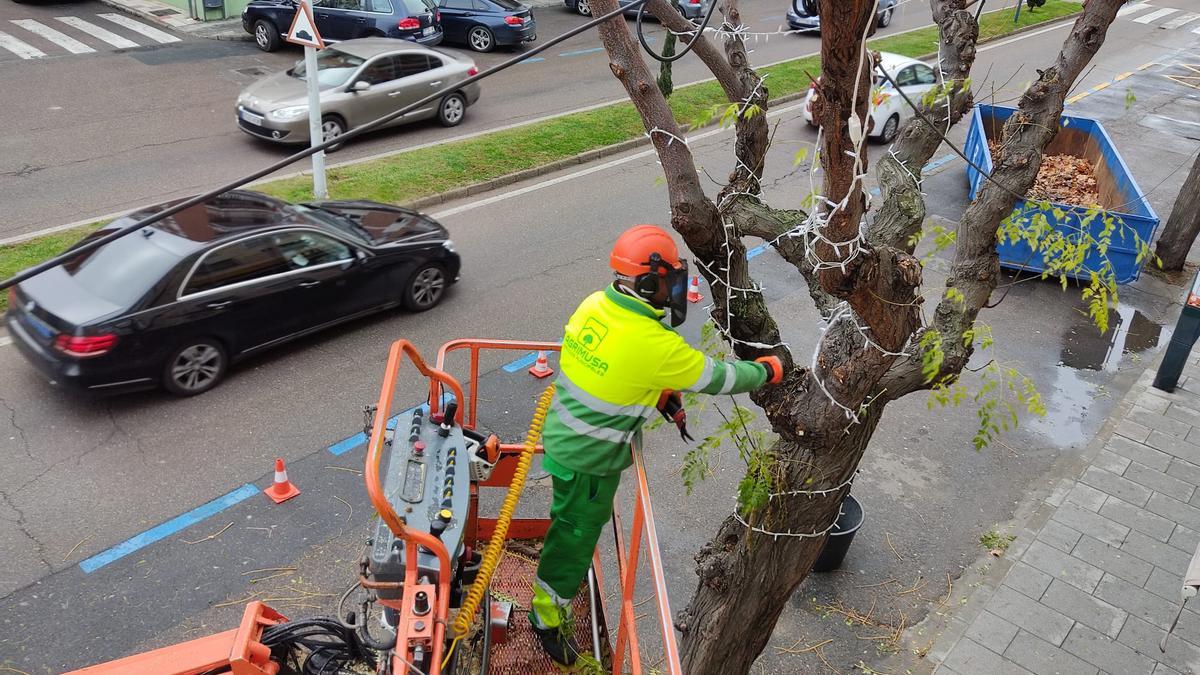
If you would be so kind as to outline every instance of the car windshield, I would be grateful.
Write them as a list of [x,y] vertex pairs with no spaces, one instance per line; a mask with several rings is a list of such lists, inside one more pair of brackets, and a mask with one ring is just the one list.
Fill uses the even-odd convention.
[[[324,49],[317,53],[318,84],[323,87],[335,87],[345,84],[364,62],[364,59],[335,49]],[[300,61],[289,73],[293,77],[305,81],[307,76],[304,62]]]
[[522,3],[512,0],[489,0],[494,4],[505,10],[512,11],[519,11],[527,8]]
[[[154,242],[154,237],[171,236],[148,228],[138,233],[119,238],[92,252],[71,260],[62,266],[80,287],[95,295],[123,308],[128,308],[138,301],[180,261],[180,257],[168,251]],[[113,229],[104,229],[94,233],[78,245],[112,233]]]
[[338,214],[314,205],[294,204],[293,208],[316,220],[334,227],[340,231],[367,242],[373,242],[372,238],[366,230],[353,221]]

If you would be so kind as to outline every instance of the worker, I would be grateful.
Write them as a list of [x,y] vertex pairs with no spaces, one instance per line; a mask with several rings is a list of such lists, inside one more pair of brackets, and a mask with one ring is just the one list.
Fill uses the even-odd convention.
[[609,258],[616,282],[584,299],[565,326],[555,395],[543,429],[543,468],[553,479],[551,522],[543,543],[529,619],[544,649],[554,661],[570,667],[579,653],[571,632],[571,603],[585,578],[601,531],[610,518],[622,471],[633,463],[629,444],[639,437],[643,423],[670,400],[679,406],[679,390],[721,395],[747,392],[783,379],[781,361],[775,356],[731,363],[716,361],[688,345],[673,329],[683,323],[687,307],[688,268],[670,234],[655,225],[636,225],[619,236]]

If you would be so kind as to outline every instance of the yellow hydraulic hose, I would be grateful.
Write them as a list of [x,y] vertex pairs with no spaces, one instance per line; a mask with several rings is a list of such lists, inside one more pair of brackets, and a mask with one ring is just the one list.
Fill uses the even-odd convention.
[[483,554],[479,572],[464,602],[456,615],[452,625],[457,639],[466,635],[487,587],[504,551],[507,533],[527,476],[554,392],[554,385],[550,384],[540,395],[524,443],[523,449],[506,496],[500,509],[495,527],[488,545]]

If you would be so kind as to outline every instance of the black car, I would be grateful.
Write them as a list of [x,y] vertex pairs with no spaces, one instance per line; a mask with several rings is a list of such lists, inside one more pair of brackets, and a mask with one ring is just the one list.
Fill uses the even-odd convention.
[[534,41],[536,37],[536,26],[530,8],[513,0],[441,0],[440,5],[442,25],[446,42],[464,44],[477,52],[489,52],[497,46],[509,46]]
[[[410,40],[428,46],[435,46],[443,40],[443,32],[439,13],[435,0],[313,0],[312,7],[314,21],[323,41],[332,42],[365,37],[390,37]],[[270,52],[279,49],[298,9],[298,4],[293,0],[252,0],[243,11],[241,16],[243,29],[252,35],[257,46],[264,51]]]
[[[358,317],[397,306],[420,312],[436,306],[459,276],[460,260],[445,229],[427,216],[402,208],[365,201],[336,201],[294,205],[254,192],[232,191],[201,205],[194,206],[11,287],[6,323],[15,345],[53,383],[100,391],[162,387],[180,396],[199,394],[218,384],[232,362],[283,342]],[[167,207],[168,203],[128,216],[91,235],[84,243]]]

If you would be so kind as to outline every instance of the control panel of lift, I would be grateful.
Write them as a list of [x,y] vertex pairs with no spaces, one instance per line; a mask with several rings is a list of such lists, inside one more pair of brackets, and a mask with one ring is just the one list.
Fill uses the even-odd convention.
[[[463,542],[469,504],[469,483],[471,479],[487,478],[494,466],[483,451],[481,440],[475,434],[465,435],[461,426],[454,423],[458,405],[451,400],[442,413],[428,414],[418,407],[409,418],[399,417],[385,442],[390,449],[382,479],[386,498],[408,528],[429,532],[443,541],[455,568],[463,551]],[[406,553],[403,541],[398,540],[383,521],[378,520],[369,557],[369,571],[374,581],[382,582],[403,582],[405,573]],[[439,572],[437,558],[421,547],[418,551],[418,575],[428,578],[427,583],[438,583]],[[380,590],[379,597],[386,599],[400,598],[401,590]]]

